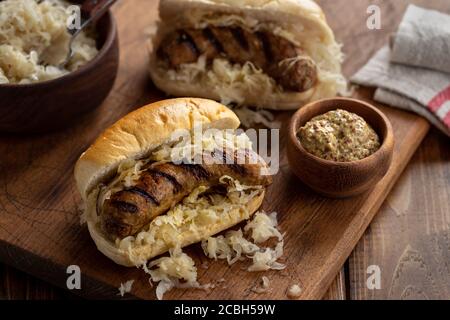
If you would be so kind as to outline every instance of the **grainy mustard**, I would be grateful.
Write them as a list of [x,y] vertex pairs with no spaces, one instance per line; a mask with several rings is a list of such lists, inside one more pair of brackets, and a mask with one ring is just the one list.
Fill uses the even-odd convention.
[[380,148],[380,140],[377,134],[365,120],[356,114],[341,109],[337,109],[315,117],[308,122],[298,131],[297,135],[301,143],[305,150],[314,155],[323,159],[341,162],[346,162],[358,160],[368,157]]

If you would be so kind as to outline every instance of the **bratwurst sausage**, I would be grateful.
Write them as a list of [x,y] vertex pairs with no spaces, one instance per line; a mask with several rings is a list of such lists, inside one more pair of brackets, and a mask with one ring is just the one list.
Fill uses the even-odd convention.
[[[203,29],[190,29],[178,30],[168,34],[163,40],[158,50],[158,56],[172,68],[177,68],[182,64],[195,63],[201,55],[205,55],[208,62],[219,57],[225,58],[234,63],[243,64],[249,61],[272,77],[281,86],[287,91],[303,92],[313,88],[317,80],[317,67],[314,61],[306,55],[304,51],[287,40],[281,37],[265,31],[251,32],[239,27],[211,27]],[[282,63],[287,59],[295,59],[290,63]]]
[[199,185],[214,186],[221,184],[219,180],[222,176],[228,175],[246,185],[255,186],[268,186],[272,181],[267,168],[256,153],[251,150],[243,149],[231,153],[214,152],[203,154],[202,164],[189,164],[157,163],[149,166],[142,174],[134,186],[115,193],[105,201],[100,215],[101,225],[105,233],[113,240],[117,237],[123,238],[137,233],[157,216],[164,213],[187,196]]

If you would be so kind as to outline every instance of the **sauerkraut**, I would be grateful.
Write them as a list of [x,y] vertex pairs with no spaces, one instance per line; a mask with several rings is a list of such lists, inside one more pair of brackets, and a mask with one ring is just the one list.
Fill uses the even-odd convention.
[[177,162],[185,160],[195,162],[197,156],[202,154],[204,152],[211,152],[215,150],[219,150],[225,152],[240,149],[252,149],[252,142],[245,133],[237,134],[237,132],[233,130],[206,130],[196,137],[196,133],[191,133],[188,135],[183,135],[176,140],[164,144],[153,150],[150,157],[152,161],[166,161]]
[[262,251],[259,251],[252,255],[253,264],[248,268],[248,271],[264,271],[272,269],[275,270],[283,270],[286,266],[276,261],[283,255],[283,251],[284,241],[279,241],[274,249],[270,248],[266,248]]
[[152,261],[148,266],[144,265],[144,270],[150,275],[153,282],[158,282],[156,290],[156,295],[158,300],[162,300],[164,293],[170,290],[174,287],[190,287],[197,288],[201,287],[197,281],[197,269],[193,260],[179,248],[170,249],[170,257],[165,257]]
[[226,259],[229,265],[233,264],[239,260],[243,260],[246,257],[252,259],[253,263],[248,269],[248,271],[263,271],[271,269],[278,270],[282,270],[286,266],[276,261],[283,255],[283,235],[277,229],[276,213],[269,216],[261,212],[257,212],[254,217],[244,228],[245,231],[251,231],[251,235],[258,243],[266,241],[270,238],[275,237],[279,240],[275,248],[263,248],[250,241],[245,238],[241,229],[234,231],[228,231],[225,236],[221,235],[214,237],[210,237],[202,242],[202,247],[206,256],[212,259]]
[[277,215],[275,212],[269,215],[259,212],[255,214],[253,219],[245,226],[244,231],[250,233],[251,237],[256,243],[260,243],[264,242],[273,237],[277,237],[280,242],[284,238],[277,228]]
[[126,293],[130,293],[131,292],[134,281],[135,280],[129,280],[124,283],[121,283],[119,289],[119,294],[122,298]]
[[64,69],[57,66],[65,59],[68,52],[70,36],[67,30],[67,22],[71,13],[67,9],[70,3],[60,0],[6,0],[0,2],[0,84],[22,84],[53,79],[75,70],[94,58],[97,54],[96,41],[92,31],[88,32],[83,31],[77,36],[72,45],[73,57]]

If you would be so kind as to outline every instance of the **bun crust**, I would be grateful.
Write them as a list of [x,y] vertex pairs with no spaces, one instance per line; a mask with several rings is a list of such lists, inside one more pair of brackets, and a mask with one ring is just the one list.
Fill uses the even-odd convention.
[[75,177],[78,189],[85,201],[93,188],[115,171],[121,162],[127,159],[135,159],[142,158],[152,150],[169,140],[174,131],[180,129],[193,130],[195,124],[201,123],[205,128],[212,127],[219,129],[235,129],[239,127],[240,123],[236,115],[228,108],[214,101],[196,98],[180,98],[160,101],[143,107],[125,116],[103,132],[89,148],[86,152],[81,155],[75,166]]
[[[161,22],[158,27],[158,32],[153,39],[150,63],[150,74],[155,85],[165,92],[175,96],[196,96],[221,101],[230,100],[245,105],[254,106],[267,109],[284,110],[297,109],[311,100],[335,96],[337,93],[346,89],[346,82],[341,73],[341,64],[342,54],[339,46],[335,40],[333,32],[328,25],[322,9],[314,2],[310,0],[160,0],[160,12]],[[290,35],[290,39],[298,43],[323,69],[317,85],[313,88],[305,92],[278,92],[267,96],[267,87],[258,91],[258,85],[253,84],[253,88],[244,91],[237,96],[244,95],[243,101],[238,101],[229,97],[227,92],[236,87],[234,83],[223,85],[209,81],[194,81],[172,77],[159,66],[155,50],[166,34],[176,29],[189,28],[200,28],[205,25],[199,21],[212,13],[217,13],[239,17],[240,23],[247,24],[257,23],[262,25],[270,23],[270,31],[274,26],[280,27]],[[217,77],[221,79],[228,77],[221,74]]]
[[160,0],[160,16],[162,21],[166,23],[170,23],[174,28],[185,27],[183,17],[190,11],[197,10],[207,12],[219,12],[227,14],[241,14],[255,19],[262,23],[267,22],[292,23],[306,20],[317,27],[325,38],[325,42],[334,41],[334,36],[326,21],[326,18],[321,8],[313,0]]

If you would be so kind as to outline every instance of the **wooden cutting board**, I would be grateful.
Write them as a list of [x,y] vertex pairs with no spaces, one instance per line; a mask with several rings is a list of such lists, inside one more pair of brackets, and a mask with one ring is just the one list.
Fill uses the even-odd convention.
[[[79,211],[80,201],[73,178],[73,166],[78,157],[101,131],[134,108],[164,98],[163,94],[156,90],[149,79],[146,66],[148,59],[146,44],[148,27],[155,21],[157,14],[157,2],[148,0],[121,1],[113,9],[119,25],[121,56],[119,75],[112,93],[101,107],[74,126],[61,132],[37,136],[0,136],[0,260],[15,267],[66,289],[67,269],[68,265],[79,265],[82,273],[82,289],[73,292],[91,298],[117,297],[119,284],[131,279],[135,280],[131,297],[155,299],[154,289],[149,286],[148,277],[142,270],[117,266],[98,252],[85,227],[80,225]],[[358,197],[344,200],[333,200],[320,197],[301,184],[291,173],[284,152],[286,133],[282,130],[280,170],[268,192],[262,208],[268,212],[278,211],[281,231],[286,232],[284,262],[287,266],[286,270],[261,273],[249,273],[245,271],[246,263],[238,263],[230,267],[223,261],[215,262],[205,258],[198,244],[185,250],[196,260],[200,283],[211,283],[223,277],[226,281],[210,291],[178,289],[166,294],[165,299],[286,299],[286,288],[297,282],[303,289],[301,299],[321,298],[358,241],[429,128],[427,122],[415,115],[380,106],[390,119],[395,130],[396,145],[392,165],[387,175],[374,189]],[[369,0],[350,5],[344,0],[326,4],[322,1],[326,12],[337,12],[344,9],[354,11],[353,21],[329,14],[330,23],[336,32],[337,38],[345,44],[347,58],[344,68],[347,76],[356,71],[385,40],[390,31],[394,30],[401,16],[401,10],[381,7],[385,16],[391,23],[381,31],[365,30],[365,13]],[[251,289],[265,274],[271,281],[271,291],[258,295]],[[370,101],[371,90],[357,90],[356,96]],[[276,116],[287,123],[291,114],[286,112]],[[206,261],[209,268],[200,267]]]

